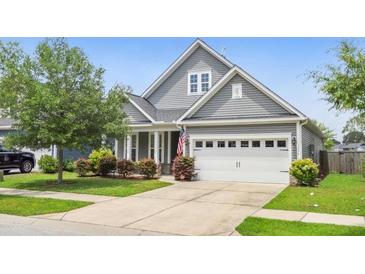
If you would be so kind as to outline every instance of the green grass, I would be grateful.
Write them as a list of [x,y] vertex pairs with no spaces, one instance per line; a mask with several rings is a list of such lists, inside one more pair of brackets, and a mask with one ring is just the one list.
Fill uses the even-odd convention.
[[33,173],[25,174],[18,174],[5,176],[5,181],[0,183],[0,187],[11,188],[34,190],[66,192],[88,194],[102,195],[123,197],[171,185],[171,183],[164,182],[157,180],[118,179],[112,178],[103,178],[95,176],[93,177],[80,177],[75,173],[64,172],[64,183],[60,185],[56,185],[56,175],[54,174]]
[[348,226],[326,224],[306,223],[295,221],[285,221],[268,219],[264,218],[249,217],[243,221],[236,229],[241,235],[248,236],[365,236],[365,228],[360,227]]
[[354,215],[365,216],[365,182],[361,175],[330,174],[322,181],[318,187],[305,187],[289,186],[276,197],[263,207],[265,208],[270,209],[276,209],[325,213],[335,214]]
[[20,196],[0,195],[0,214],[6,214],[24,216],[39,215],[43,214],[52,213],[65,212],[92,204],[93,203],[87,202],[76,201],[68,200],[64,200],[45,198],[37,198]]

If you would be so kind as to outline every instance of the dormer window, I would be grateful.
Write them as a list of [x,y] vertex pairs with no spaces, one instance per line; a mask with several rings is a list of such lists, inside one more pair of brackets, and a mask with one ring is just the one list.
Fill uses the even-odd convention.
[[209,71],[195,72],[189,72],[188,77],[188,95],[201,95],[201,94],[206,92],[210,89],[211,85],[211,72]]

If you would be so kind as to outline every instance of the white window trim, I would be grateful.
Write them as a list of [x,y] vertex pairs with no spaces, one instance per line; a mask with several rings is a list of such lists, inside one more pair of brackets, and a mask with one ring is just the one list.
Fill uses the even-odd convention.
[[[208,71],[189,71],[188,74],[188,82],[187,80],[188,85],[187,88],[188,92],[188,96],[192,95],[201,95],[206,93],[210,90],[212,82],[212,71],[210,70],[206,70]],[[191,92],[190,80],[190,76],[196,74],[198,75],[197,87],[197,92]],[[202,87],[201,76],[203,74],[209,74],[209,80],[208,84],[209,86],[208,91],[202,91]]]
[[[232,99],[237,99],[242,98],[243,88],[241,83],[235,83],[237,84],[232,84]],[[236,95],[235,97],[234,90],[237,88],[241,89],[239,90],[240,92],[237,97]]]
[[[164,144],[164,140],[165,132],[159,132],[159,135],[161,135],[161,139],[159,143],[159,144],[161,147],[161,163],[165,163],[164,158],[165,151]],[[154,132],[149,132],[148,135],[148,158],[151,158],[151,135],[154,135]]]

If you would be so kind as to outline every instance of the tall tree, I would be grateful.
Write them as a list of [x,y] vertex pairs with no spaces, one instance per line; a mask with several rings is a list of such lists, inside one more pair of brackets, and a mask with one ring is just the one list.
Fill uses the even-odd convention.
[[47,39],[37,45],[34,55],[29,55],[24,52],[18,43],[11,42],[7,43],[0,42],[0,103],[1,115],[15,120],[14,128],[18,130],[5,140],[8,144],[20,147],[29,147],[35,149],[48,148],[52,145],[56,145],[58,149],[57,156],[59,163],[57,183],[63,183],[63,154],[65,149],[82,149],[86,146],[99,146],[104,135],[117,138],[124,136],[128,130],[128,126],[125,114],[122,107],[127,100],[125,94],[126,88],[119,85],[114,86],[109,92],[105,91],[103,78],[104,69],[95,67],[88,59],[84,52],[79,48],[69,46],[65,39]]
[[320,129],[324,136],[324,148],[325,146],[326,150],[330,150],[335,144],[335,143],[334,139],[336,134],[335,135],[334,131],[329,128],[322,123],[318,121],[314,120],[311,121]]
[[347,144],[352,143],[356,143],[365,142],[365,136],[363,132],[359,131],[351,131],[344,135],[343,139],[343,143]]
[[355,126],[364,129],[365,127],[365,54],[363,49],[357,48],[351,43],[344,41],[342,41],[335,51],[337,59],[337,65],[330,64],[326,65],[323,71],[313,71],[308,76],[314,80],[315,84],[324,95],[326,100],[330,103],[332,108],[341,111],[351,111],[355,113],[355,116],[345,126],[349,128]]

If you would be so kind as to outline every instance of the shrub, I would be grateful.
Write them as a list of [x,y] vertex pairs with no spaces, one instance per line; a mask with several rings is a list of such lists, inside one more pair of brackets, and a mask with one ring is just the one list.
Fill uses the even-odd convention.
[[297,179],[300,184],[313,186],[316,179],[319,173],[319,170],[317,164],[316,164],[311,160],[313,159],[306,158],[308,159],[304,159],[293,161],[291,165],[290,172],[290,173],[293,177]]
[[174,174],[175,180],[184,180],[191,181],[194,174],[194,158],[190,157],[179,156],[174,159],[172,170],[173,174]]
[[107,148],[99,148],[101,149],[93,150],[89,156],[89,159],[91,167],[91,171],[95,173],[97,173],[99,169],[99,165],[100,159],[105,157],[112,156],[113,156],[112,150],[111,150]]
[[58,160],[53,157],[49,155],[42,155],[38,162],[38,164],[41,170],[45,173],[56,173],[58,168]]
[[365,155],[362,159],[362,164],[361,162],[362,166],[361,165],[362,174],[363,178],[365,178]]
[[123,159],[117,162],[117,167],[118,173],[124,177],[124,178],[128,176],[129,175],[133,174],[135,170],[135,165],[132,161]]
[[116,165],[117,161],[115,156],[108,156],[100,159],[98,173],[103,176],[105,176],[109,173],[115,170],[116,170]]
[[73,172],[75,171],[75,162],[71,160],[66,160],[64,163],[63,171],[64,169],[64,171]]
[[150,178],[151,178],[156,174],[158,170],[158,166],[157,165],[153,159],[148,158],[142,160],[137,163],[137,168],[139,173],[149,179]]
[[91,164],[89,160],[83,158],[79,158],[75,163],[76,166],[75,169],[78,174],[78,175],[82,177],[87,175],[91,170]]

